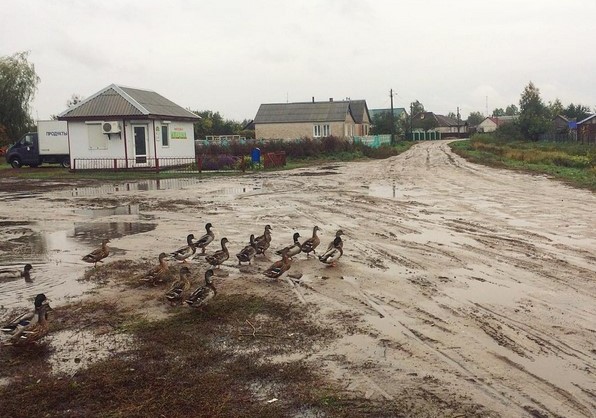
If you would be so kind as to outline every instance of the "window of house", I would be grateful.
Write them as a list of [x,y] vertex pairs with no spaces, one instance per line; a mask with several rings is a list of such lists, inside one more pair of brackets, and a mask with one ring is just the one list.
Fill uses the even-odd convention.
[[323,125],[314,125],[313,128],[313,136],[314,138],[325,137],[330,136],[330,126],[327,124]]
[[89,150],[106,150],[108,147],[108,136],[104,134],[103,135],[101,123],[95,123],[91,124],[87,124],[88,138]]
[[161,132],[162,146],[165,147],[169,147],[169,129],[168,125],[161,125]]

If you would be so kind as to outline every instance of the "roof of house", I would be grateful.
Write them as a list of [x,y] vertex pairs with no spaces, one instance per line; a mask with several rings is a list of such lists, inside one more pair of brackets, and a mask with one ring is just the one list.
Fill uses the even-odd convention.
[[441,115],[436,114],[432,112],[421,112],[415,115],[414,119],[418,121],[428,118],[434,118],[437,123],[437,127],[452,127],[463,126],[467,123],[462,120],[459,121],[456,119]]
[[369,123],[371,120],[371,115],[365,100],[351,100],[349,104],[355,123],[360,124],[364,123],[366,119],[364,116],[367,115]]
[[[384,109],[370,109],[370,113],[373,118],[377,116],[378,115],[391,112],[391,108],[388,108]],[[393,108],[393,111],[394,117],[400,117],[403,115],[407,115],[405,108]]]
[[[347,113],[351,115],[356,122],[356,118],[350,105],[351,101],[328,101],[326,102],[308,102],[286,103],[261,104],[257,113],[254,119],[254,124],[281,123],[320,122],[345,121]],[[363,111],[359,115],[362,120]]]
[[518,116],[489,116],[484,119],[481,123],[487,120],[489,120],[493,122],[497,127],[514,121],[518,119]]
[[200,117],[153,91],[120,86],[112,84],[58,115],[58,119],[79,119],[95,117],[145,117],[156,116],[199,121]]
[[577,125],[582,124],[594,118],[595,116],[596,118],[596,114],[592,114],[594,115],[591,115],[584,119],[576,123],[579,124]]

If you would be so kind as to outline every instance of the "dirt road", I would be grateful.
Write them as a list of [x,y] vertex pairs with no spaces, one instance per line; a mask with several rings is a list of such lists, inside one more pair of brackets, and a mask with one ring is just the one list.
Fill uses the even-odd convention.
[[[266,223],[273,227],[272,249],[289,244],[294,231],[308,238],[315,224],[322,228],[320,252],[340,227],[344,232],[344,254],[336,268],[326,267],[314,257],[296,256],[290,272],[303,275],[297,285],[286,279],[273,284],[258,274],[272,262],[260,259],[254,266],[238,269],[231,258],[224,266],[223,288],[238,289],[249,276],[251,287],[260,278],[271,297],[286,298],[316,312],[321,323],[335,327],[342,336],[330,346],[323,346],[308,358],[319,363],[345,387],[374,399],[390,399],[413,387],[445,402],[463,397],[501,416],[534,416],[595,417],[596,406],[596,197],[590,192],[574,189],[550,179],[472,165],[452,153],[445,141],[420,143],[400,156],[380,161],[338,164],[236,178],[165,182],[48,192],[2,199],[0,213],[5,226],[19,220],[26,236],[42,236],[37,268],[39,279],[24,290],[19,282],[0,288],[0,302],[8,306],[17,292],[20,301],[48,285],[56,300],[85,290],[73,285],[86,267],[77,260],[103,235],[111,235],[116,252],[111,259],[154,258],[162,249],[171,251],[183,244],[186,233],[202,234],[205,222],[213,222],[217,238],[228,237],[232,255],[245,245],[251,233],[260,234]],[[22,253],[7,245],[0,247],[0,261],[15,263],[26,260]],[[66,271],[66,277],[58,283],[42,278]]]

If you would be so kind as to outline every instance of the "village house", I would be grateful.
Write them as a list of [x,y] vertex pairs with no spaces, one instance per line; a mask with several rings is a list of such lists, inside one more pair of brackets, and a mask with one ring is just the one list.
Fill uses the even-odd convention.
[[412,124],[413,130],[432,132],[436,132],[441,134],[445,137],[452,136],[464,135],[468,133],[468,126],[466,122],[445,116],[436,114],[432,112],[421,112],[412,117]]
[[579,142],[585,143],[589,143],[596,144],[596,114],[594,114],[589,116],[581,121],[577,122],[577,138]]
[[126,87],[112,84],[58,115],[58,119],[67,121],[71,165],[72,169],[101,169],[155,167],[179,164],[182,159],[195,159],[194,124],[201,118],[153,91]]
[[488,133],[496,131],[497,128],[506,124],[513,122],[517,120],[518,116],[491,116],[485,118],[481,123],[476,126],[476,132]]
[[256,139],[274,139],[293,140],[303,138],[318,138],[332,136],[343,138],[349,138],[360,135],[368,135],[371,122],[369,111],[365,100],[351,100],[316,102],[313,100],[309,102],[261,104],[253,121]]

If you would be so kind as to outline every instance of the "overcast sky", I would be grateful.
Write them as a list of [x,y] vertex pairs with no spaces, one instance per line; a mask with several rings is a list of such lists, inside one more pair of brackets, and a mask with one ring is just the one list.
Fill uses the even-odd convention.
[[394,107],[408,107],[411,101],[420,100],[426,109],[443,115],[460,107],[463,118],[473,111],[485,113],[487,98],[489,111],[518,102],[521,92],[531,79],[539,88],[545,103],[559,97],[565,106],[571,102],[596,107],[596,55],[593,48],[596,37],[596,0],[452,0],[251,0],[190,1],[106,0],[3,1],[0,19],[0,56],[27,50],[41,80],[32,108],[32,117],[45,119],[66,109],[66,102],[74,92],[86,98],[111,83],[153,90],[178,104],[196,110],[218,110],[226,119],[253,119],[261,103],[270,103],[351,98],[367,100],[369,108],[390,107],[389,89],[395,90]]

